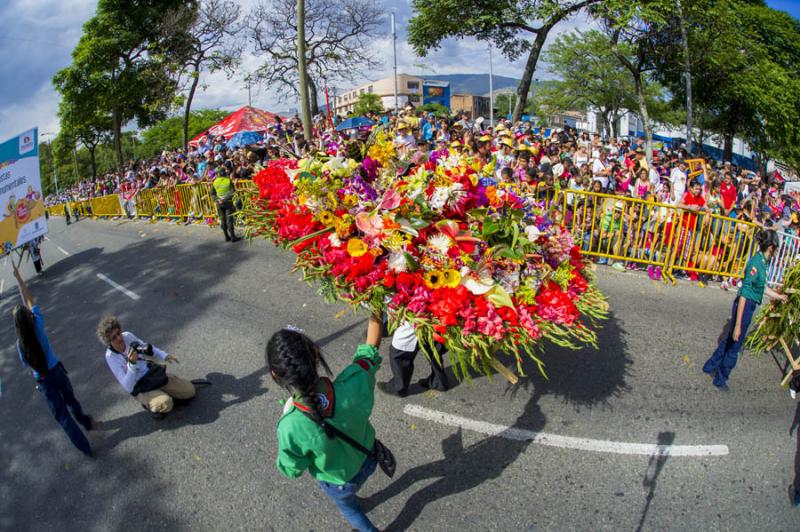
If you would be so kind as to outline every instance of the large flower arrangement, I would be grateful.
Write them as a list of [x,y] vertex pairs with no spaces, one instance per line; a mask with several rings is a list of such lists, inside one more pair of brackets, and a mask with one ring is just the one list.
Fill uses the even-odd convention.
[[419,161],[400,161],[386,133],[374,135],[363,162],[342,158],[273,161],[253,179],[259,193],[248,200],[243,215],[248,236],[268,238],[298,254],[296,264],[307,280],[320,282],[320,293],[329,300],[341,300],[387,312],[390,331],[405,320],[414,324],[419,341],[430,346],[435,341],[447,344],[457,376],[469,375],[470,369],[488,374],[501,367],[497,359],[504,354],[516,358],[518,372],[522,374],[522,355],[527,354],[544,370],[537,353],[545,339],[577,350],[582,344],[596,345],[596,335],[590,327],[605,316],[607,306],[569,233],[551,219],[543,205],[512,186],[504,186],[491,178],[491,168],[483,168],[471,159],[442,149]]

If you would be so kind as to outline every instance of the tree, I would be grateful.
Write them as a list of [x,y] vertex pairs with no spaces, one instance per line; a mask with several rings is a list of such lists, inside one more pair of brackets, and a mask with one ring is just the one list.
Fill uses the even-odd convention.
[[414,15],[410,21],[408,29],[409,41],[418,55],[425,56],[432,49],[438,48],[443,40],[450,37],[462,38],[471,37],[491,43],[512,62],[527,53],[526,64],[516,94],[517,98],[513,116],[514,121],[519,120],[528,103],[528,95],[541,51],[552,28],[575,13],[601,0],[508,0],[500,2],[481,0],[413,0]]
[[585,112],[592,110],[598,113],[605,129],[614,137],[620,134],[616,129],[619,118],[627,111],[636,107],[635,90],[631,76],[611,51],[611,42],[607,35],[597,30],[573,32],[559,37],[549,48],[545,58],[551,72],[560,78],[556,81],[548,82],[537,95],[540,105],[551,112],[575,110]]
[[[186,147],[190,138],[189,129],[191,107],[203,71],[211,73],[224,70],[229,80],[240,61],[242,52],[241,41],[237,38],[242,28],[239,22],[240,14],[240,6],[229,0],[201,0],[194,22],[189,30],[189,46],[184,65],[185,73],[189,77],[190,83],[184,107],[183,122],[183,146]],[[189,10],[185,16],[192,16]]]
[[373,93],[364,93],[359,96],[354,106],[353,116],[364,116],[369,113],[382,113],[384,110],[380,96]]
[[[318,93],[323,83],[353,82],[380,65],[376,58],[372,42],[381,30],[384,15],[380,4],[369,0],[306,0],[305,5],[305,32],[307,83],[312,114],[319,114]],[[249,23],[248,32],[256,53],[266,55],[266,60],[253,75],[256,81],[276,90],[282,100],[299,97],[298,56],[296,50],[297,37],[296,0],[260,0],[248,17]]]
[[[72,99],[81,98],[84,93],[90,94],[99,109],[109,110],[111,115],[111,129],[117,162],[122,165],[122,128],[131,120],[136,120],[140,126],[146,126],[164,117],[175,96],[180,62],[185,55],[189,17],[175,17],[175,13],[186,7],[187,0],[141,0],[133,3],[123,0],[99,0],[96,14],[84,26],[82,36],[72,54],[73,63],[55,75],[54,82],[62,96]],[[186,25],[177,25],[175,21],[181,21]]]
[[[142,139],[137,151],[138,158],[147,158],[157,155],[163,150],[173,150],[183,146],[184,130],[184,118],[175,116],[161,121],[146,129],[142,134]],[[191,111],[188,123],[188,134],[190,139],[207,130],[227,116],[228,112],[209,109]]]
[[[723,135],[724,157],[728,160],[732,158],[733,141],[736,136],[743,136],[755,151],[767,156],[800,163],[800,134],[796,125],[800,119],[800,23],[786,13],[768,8],[758,1],[728,0],[705,0],[699,8],[692,3],[685,3],[683,9],[692,60],[691,67],[693,96],[698,114],[698,125],[702,133],[709,131]],[[676,66],[680,51],[663,41],[657,74],[677,97],[685,97],[685,85],[682,81],[682,72]]]

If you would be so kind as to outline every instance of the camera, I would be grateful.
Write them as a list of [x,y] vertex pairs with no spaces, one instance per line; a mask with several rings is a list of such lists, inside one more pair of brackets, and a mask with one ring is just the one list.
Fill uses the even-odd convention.
[[133,348],[137,354],[144,356],[153,356],[153,349],[152,345],[148,343],[133,342],[130,344],[130,348]]

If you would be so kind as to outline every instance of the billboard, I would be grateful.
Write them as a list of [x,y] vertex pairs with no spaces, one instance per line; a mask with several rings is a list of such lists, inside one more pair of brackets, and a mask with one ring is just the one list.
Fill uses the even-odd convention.
[[423,104],[436,103],[444,106],[450,111],[450,82],[427,80],[423,81],[423,82]]
[[34,128],[0,144],[0,247],[0,255],[4,255],[36,238],[44,235],[47,230],[39,168],[38,145],[38,129]]

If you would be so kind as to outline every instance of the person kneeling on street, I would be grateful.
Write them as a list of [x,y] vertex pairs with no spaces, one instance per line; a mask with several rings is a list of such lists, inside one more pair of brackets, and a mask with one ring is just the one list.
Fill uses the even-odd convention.
[[165,365],[159,364],[158,360],[170,363],[178,363],[177,359],[158,348],[141,340],[130,332],[123,332],[120,323],[115,316],[102,318],[97,328],[97,338],[107,347],[105,355],[106,361],[113,374],[124,389],[133,396],[156,418],[162,418],[173,409],[174,401],[187,401],[195,397],[195,388],[192,382],[167,373]]

